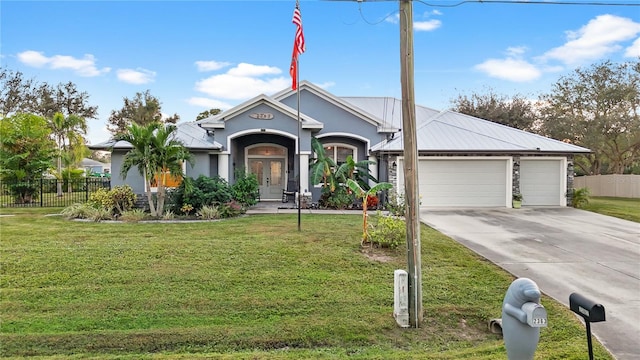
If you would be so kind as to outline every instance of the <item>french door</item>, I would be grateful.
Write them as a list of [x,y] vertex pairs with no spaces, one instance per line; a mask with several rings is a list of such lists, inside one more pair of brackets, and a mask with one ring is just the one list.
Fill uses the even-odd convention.
[[250,158],[248,161],[249,172],[257,176],[260,193],[260,198],[264,200],[272,200],[276,199],[280,200],[282,197],[282,192],[285,187],[284,159],[276,158]]

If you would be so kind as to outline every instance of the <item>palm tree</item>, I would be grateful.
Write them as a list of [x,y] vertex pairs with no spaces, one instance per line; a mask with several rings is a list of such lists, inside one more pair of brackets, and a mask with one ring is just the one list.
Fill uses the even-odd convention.
[[52,135],[56,143],[58,152],[57,157],[57,175],[58,180],[57,185],[57,196],[62,196],[62,159],[63,155],[68,149],[76,146],[83,140],[82,135],[87,133],[87,127],[86,120],[83,118],[72,114],[66,117],[61,112],[56,112],[50,121],[49,125],[52,131]]
[[318,184],[322,182],[325,188],[329,188],[330,192],[334,192],[336,187],[337,182],[334,174],[334,170],[336,167],[335,161],[331,157],[327,155],[321,142],[317,138],[313,137],[312,140],[312,147],[316,157],[313,163],[310,165],[311,169],[311,180],[314,185]]
[[[183,161],[193,162],[193,157],[179,140],[175,140],[175,132],[178,128],[174,125],[162,125],[158,123],[153,123],[141,126],[134,123],[128,127],[128,132],[117,136],[115,140],[128,142],[134,147],[125,154],[121,170],[121,175],[125,180],[129,170],[134,166],[138,168],[139,173],[145,180],[147,198],[152,216],[160,216],[164,211],[165,182],[168,175],[183,177],[182,165]],[[157,207],[154,201],[151,189],[153,181],[157,181]]]
[[383,182],[379,183],[372,187],[368,190],[364,190],[359,184],[359,183],[352,179],[347,179],[347,186],[353,191],[357,198],[362,198],[363,203],[362,207],[363,211],[363,231],[361,244],[367,243],[369,236],[367,228],[367,201],[369,196],[374,196],[377,192],[389,189],[393,187],[391,183]]
[[375,163],[374,161],[366,160],[362,160],[357,162],[354,160],[352,155],[348,155],[344,163],[339,166],[335,173],[335,177],[340,183],[346,182],[347,179],[352,179],[358,182],[361,187],[365,190],[369,190],[368,179],[377,182],[377,179],[371,175],[368,166]]

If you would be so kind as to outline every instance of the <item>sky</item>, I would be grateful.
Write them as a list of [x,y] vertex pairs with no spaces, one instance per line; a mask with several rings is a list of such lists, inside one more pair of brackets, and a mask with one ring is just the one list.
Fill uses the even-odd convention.
[[[292,19],[295,1],[20,1],[2,0],[0,4],[0,66],[12,71],[18,71],[40,83],[55,85],[71,81],[82,91],[89,94],[88,104],[98,106],[98,119],[89,119],[88,144],[96,144],[110,139],[106,126],[109,115],[123,107],[125,97],[131,99],[147,90],[161,102],[164,115],[180,115],[180,122],[193,121],[200,112],[213,108],[228,109],[260,94],[271,95],[292,86],[289,71],[295,31]],[[535,99],[541,94],[551,92],[554,84],[580,67],[585,68],[609,60],[616,63],[637,60],[640,55],[640,6],[615,6],[610,4],[638,4],[630,0],[602,0],[603,6],[518,3],[461,2],[445,0],[413,1],[414,33],[414,91],[417,104],[440,110],[451,108],[451,101],[460,95],[482,94],[490,90],[509,97],[517,95]],[[308,80],[337,96],[388,96],[401,98],[399,1],[305,1],[300,4],[306,49],[299,59],[300,80]]]

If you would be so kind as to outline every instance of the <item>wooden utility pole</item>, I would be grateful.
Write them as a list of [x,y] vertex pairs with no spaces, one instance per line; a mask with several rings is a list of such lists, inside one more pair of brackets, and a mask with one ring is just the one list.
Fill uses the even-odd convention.
[[406,215],[407,256],[409,292],[409,315],[410,325],[416,328],[420,327],[423,320],[422,299],[421,253],[420,236],[418,176],[418,159],[414,88],[413,24],[412,0],[400,0],[400,49],[402,101],[402,116],[403,122],[402,129],[404,144],[404,184]]

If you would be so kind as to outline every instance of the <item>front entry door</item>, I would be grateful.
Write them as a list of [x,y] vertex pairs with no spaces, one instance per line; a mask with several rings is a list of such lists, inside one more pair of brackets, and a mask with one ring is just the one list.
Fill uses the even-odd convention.
[[249,161],[249,169],[252,174],[256,174],[259,185],[260,195],[261,199],[282,199],[282,192],[285,187],[284,182],[284,159],[262,158],[251,158]]

